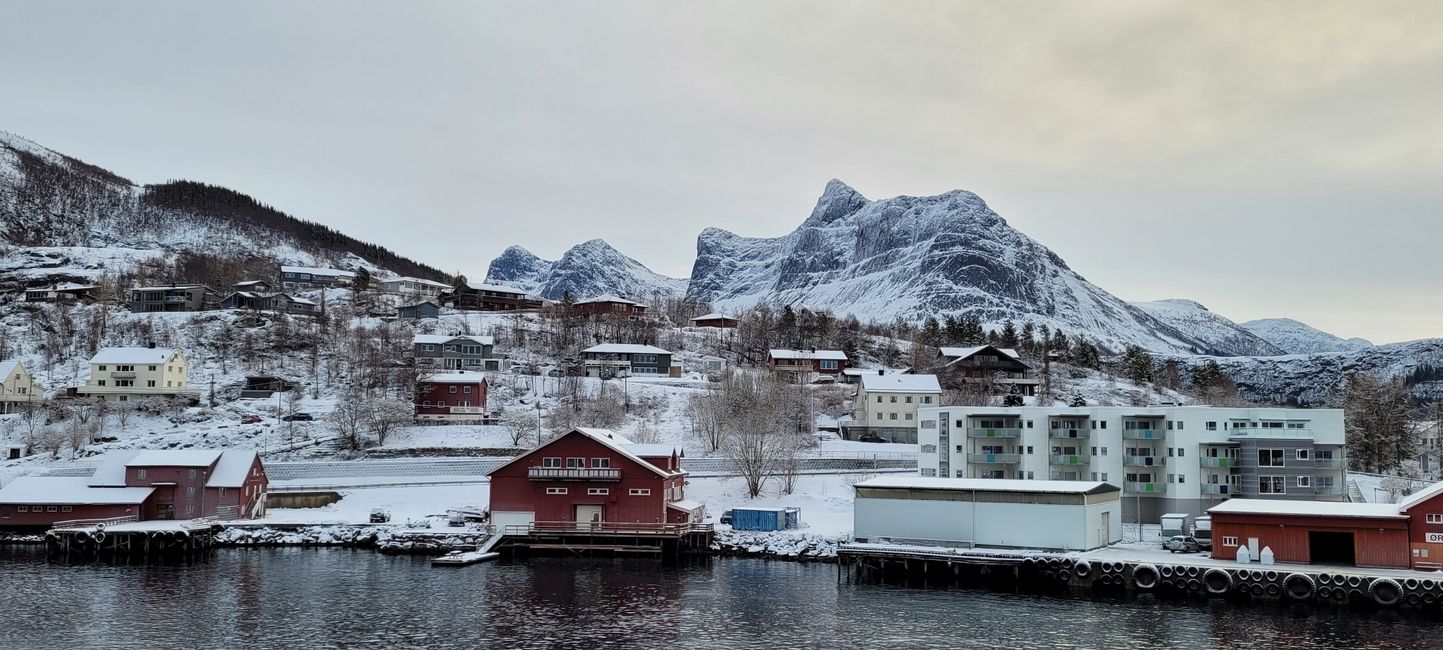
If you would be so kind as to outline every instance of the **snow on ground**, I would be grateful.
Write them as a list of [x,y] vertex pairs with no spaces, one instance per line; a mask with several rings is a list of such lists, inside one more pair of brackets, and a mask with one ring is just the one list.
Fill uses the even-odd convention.
[[[428,425],[407,427],[394,432],[382,448],[391,449],[434,448],[487,448],[491,449],[515,447],[507,428],[499,425]],[[523,440],[519,446],[528,447],[535,444],[535,440]]]
[[918,452],[918,444],[890,443],[876,443],[841,440],[821,440],[816,450],[817,455],[841,454],[851,457],[866,457],[874,455],[880,458],[897,457],[905,456],[912,457]]
[[361,488],[341,490],[342,500],[320,508],[269,508],[264,519],[254,521],[259,524],[343,524],[368,523],[371,509],[382,508],[389,509],[393,525],[430,519],[433,526],[443,527],[447,509],[464,506],[486,506],[489,502],[489,484],[462,485],[386,488]]
[[[849,536],[853,528],[853,484],[871,476],[864,475],[806,475],[798,478],[796,488],[791,495],[780,494],[780,481],[772,478],[764,487],[762,495],[755,499],[748,499],[745,480],[739,477],[691,478],[686,488],[686,498],[705,504],[707,513],[715,522],[725,510],[735,507],[763,507],[767,508],[800,507],[802,528],[785,533],[831,536]],[[720,530],[731,528],[719,525]]]

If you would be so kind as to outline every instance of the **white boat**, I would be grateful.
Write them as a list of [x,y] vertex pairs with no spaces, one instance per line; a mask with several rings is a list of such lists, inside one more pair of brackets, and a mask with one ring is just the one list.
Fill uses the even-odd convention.
[[490,560],[499,556],[498,552],[466,551],[453,551],[444,555],[432,559],[431,565],[436,566],[465,566]]

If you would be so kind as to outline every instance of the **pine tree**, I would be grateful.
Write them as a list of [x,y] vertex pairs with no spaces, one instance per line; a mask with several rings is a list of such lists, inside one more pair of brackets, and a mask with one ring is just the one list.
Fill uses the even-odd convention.
[[1125,351],[1121,363],[1121,374],[1134,384],[1143,384],[1153,380],[1153,361],[1151,355],[1137,345],[1129,345]]
[[968,346],[980,345],[988,341],[988,337],[983,328],[979,318],[973,315],[967,315],[961,320],[960,325],[961,332],[960,337],[960,341],[961,345]]
[[935,317],[929,316],[924,322],[920,335],[923,342],[930,347],[938,347],[942,342],[942,329],[938,321]]
[[1070,407],[1079,408],[1086,407],[1087,403],[1085,399],[1079,394],[1074,394],[1069,404]]
[[1010,319],[1005,322],[999,337],[999,344],[1005,348],[1016,348],[1018,345],[1018,335],[1017,330],[1013,322]]
[[1094,370],[1099,369],[1101,365],[1100,354],[1096,346],[1086,339],[1081,339],[1073,348],[1072,353],[1072,357],[1075,364],[1081,367]]
[[1018,344],[1024,353],[1030,356],[1034,356],[1037,348],[1036,333],[1034,326],[1030,321],[1024,324],[1018,339]]
[[369,289],[372,279],[371,275],[368,269],[364,267],[361,267],[356,270],[352,284],[353,289],[358,293],[363,292]]
[[964,345],[962,324],[954,315],[948,314],[944,319],[942,329],[942,342],[947,345]]

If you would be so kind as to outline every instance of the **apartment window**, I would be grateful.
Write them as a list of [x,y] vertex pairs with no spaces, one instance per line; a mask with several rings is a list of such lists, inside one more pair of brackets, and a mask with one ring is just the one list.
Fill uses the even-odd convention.
[[562,458],[558,457],[544,457],[542,460],[542,468],[558,468],[562,467]]
[[1104,481],[1108,481],[1108,473],[1104,472],[1101,474],[1101,478],[1100,480]]
[[1309,449],[1296,449],[1296,460],[1309,460]]
[[880,394],[876,398],[876,402],[879,403],[883,403],[883,398]]
[[1100,427],[1098,428],[1105,430],[1107,429],[1107,421],[1101,421],[1100,423]]
[[143,468],[139,469],[137,475],[139,480],[145,480],[147,477],[147,470]]
[[605,457],[591,458],[591,468],[608,468],[610,467],[609,463],[610,459]]
[[1091,429],[1096,430],[1098,427],[1098,423],[1097,421],[1093,421],[1089,424],[1091,424]]
[[586,459],[581,457],[568,457],[566,460],[566,468],[586,468]]
[[106,380],[97,380],[97,385],[100,386],[106,386]]
[[1108,448],[1106,447],[1101,447],[1100,450],[1101,454],[1099,455],[1103,456],[1107,456],[1108,454]]
[[147,387],[156,387],[156,383],[158,383],[154,380],[147,380]]
[[438,400],[436,404],[438,408],[442,408],[446,406],[446,401],[444,400]]
[[897,403],[897,398],[894,394],[893,396],[890,396],[890,403]]
[[937,429],[937,422],[932,420],[925,420],[920,423],[919,427],[923,429]]
[[1168,448],[1168,456],[1170,457],[1174,457],[1175,453],[1175,449],[1173,448]]
[[563,495],[568,494],[568,488],[562,487],[548,487],[545,492],[549,495]]
[[648,496],[652,493],[650,489],[644,489],[633,488],[629,489],[629,496]]
[[1431,524],[1443,524],[1443,514],[1426,514],[1426,523]]
[[1291,429],[1301,429],[1305,428],[1305,422],[1286,422],[1286,428]]
[[1176,475],[1174,474],[1168,474],[1167,477],[1167,482],[1171,484],[1177,482],[1175,481]]
[[1177,421],[1176,424],[1176,429],[1180,431],[1185,429],[1185,422],[1183,421]]
[[1258,449],[1258,467],[1280,467],[1284,466],[1283,449]]
[[1213,431],[1217,430],[1217,421],[1207,421],[1205,427],[1205,429],[1209,431]]
[[1174,421],[1168,420],[1166,423],[1166,427],[1169,431],[1174,429]]
[[588,488],[587,494],[592,496],[607,495],[609,494],[609,488]]
[[904,402],[908,404],[912,404],[913,400],[912,396],[905,396],[904,398]]
[[1090,480],[1094,481],[1098,481],[1098,473],[1096,472],[1091,472],[1091,476]]
[[905,420],[910,421],[914,419],[914,414],[909,412],[904,414],[905,418]]
[[1238,538],[1234,536],[1223,536],[1222,539],[1222,544],[1225,546],[1238,546]]
[[1032,471],[1027,471],[1026,474],[1026,479],[1029,480],[1033,480],[1034,478],[1034,472]]
[[1303,488],[1307,488],[1311,487],[1311,476],[1298,476],[1296,482],[1297,487]]
[[424,407],[429,407],[432,405],[431,404],[430,400],[423,400],[422,405]]
[[466,400],[463,400],[459,402],[459,406],[462,407],[469,407],[470,403],[470,402]]
[[148,365],[148,371],[153,372],[157,370],[158,366],[154,365],[150,365],[149,367]]
[[1031,429],[1033,428],[1033,421],[1031,420],[1027,420],[1026,423],[1026,428]]
[[896,420],[898,414],[894,412],[889,414],[889,419],[894,420]]
[[1184,457],[1185,455],[1185,448],[1178,448],[1177,451],[1177,457]]
[[923,468],[921,471],[921,475],[925,477],[937,477],[937,469],[933,468]]
[[457,392],[457,386],[453,385],[452,385],[450,386],[449,387],[449,393],[453,394]]
[[1033,446],[1029,445],[1027,446],[1026,447],[1026,452],[1029,456],[1034,454]]
[[1261,476],[1259,479],[1259,494],[1285,494],[1285,477],[1279,476]]
[[1094,446],[1090,448],[1091,454],[1091,455],[1095,456],[1098,455],[1098,447]]
[[1185,484],[1186,480],[1185,481],[1186,477],[1184,474],[1179,474],[1178,477],[1177,483],[1181,484]]
[[882,420],[883,418],[883,414],[879,412],[875,414],[877,420]]
[[932,397],[930,396],[922,396],[921,399],[923,404],[931,404],[932,402]]
[[937,445],[933,444],[925,444],[920,446],[920,451],[923,453],[937,453]]
[[108,368],[107,365],[100,365],[99,367],[99,371],[107,371]]
[[1333,459],[1333,450],[1329,449],[1325,450],[1318,450],[1315,457],[1319,460],[1323,460],[1330,461]]
[[834,370],[838,368],[838,362],[834,360],[821,360],[819,363],[819,367],[824,370]]

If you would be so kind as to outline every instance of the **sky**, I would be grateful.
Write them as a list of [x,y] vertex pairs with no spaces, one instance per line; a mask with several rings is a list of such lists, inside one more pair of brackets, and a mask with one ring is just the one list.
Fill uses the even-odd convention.
[[1288,316],[1342,336],[1386,342],[1443,336],[1443,5],[1437,2],[750,2],[25,2],[0,0],[0,128],[146,184],[182,178],[228,186],[301,218],[318,221],[441,268],[480,279],[491,259],[514,243],[552,260],[576,243],[600,237],[662,274],[689,276],[698,232],[713,225],[747,236],[783,236],[806,218],[827,180],[838,177],[871,198],[972,190],[1018,229],[1053,249],[1084,277],[1128,301],[1188,297],[1235,321]]

